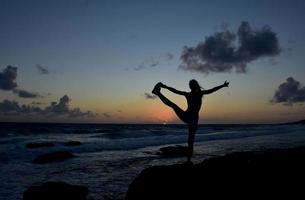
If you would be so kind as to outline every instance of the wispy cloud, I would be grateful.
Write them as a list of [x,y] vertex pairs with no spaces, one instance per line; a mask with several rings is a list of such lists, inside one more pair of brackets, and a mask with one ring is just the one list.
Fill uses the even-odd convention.
[[144,93],[145,98],[148,99],[155,99],[158,97],[155,95],[153,95],[149,93]]
[[13,92],[15,94],[22,98],[32,98],[43,97],[37,93],[31,92],[25,90],[19,89],[14,89]]
[[41,102],[33,101],[32,103],[31,101],[31,105],[41,105],[45,103]]
[[174,59],[174,55],[168,52],[166,53],[163,55],[162,55],[165,61],[168,61]]
[[107,118],[111,118],[111,115],[109,113],[105,112],[104,111],[103,116]]
[[143,69],[156,67],[165,62],[167,62],[171,60],[173,60],[174,56],[173,54],[167,52],[157,57],[151,57],[146,59],[141,62],[138,66],[134,67],[134,70],[138,71]]
[[38,65],[37,63],[36,68],[40,74],[42,74],[47,75],[45,74],[50,74],[50,69],[49,71],[48,67],[43,66],[39,64]]
[[146,59],[139,64],[139,65],[134,68],[134,70],[138,71],[146,68],[155,67],[159,64],[159,61],[157,59],[153,58],[148,58],[150,59]]

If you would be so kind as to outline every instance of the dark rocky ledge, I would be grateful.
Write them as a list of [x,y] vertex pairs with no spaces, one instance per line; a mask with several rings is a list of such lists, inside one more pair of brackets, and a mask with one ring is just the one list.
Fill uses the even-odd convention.
[[242,152],[232,153],[224,156],[211,158],[206,160],[199,164],[179,164],[167,166],[153,166],[142,171],[134,180],[130,185],[126,196],[126,200],[139,200],[180,199],[236,199],[275,199],[280,198],[293,199],[302,198],[305,196],[303,192],[303,185],[305,178],[305,148],[271,150],[262,152]]

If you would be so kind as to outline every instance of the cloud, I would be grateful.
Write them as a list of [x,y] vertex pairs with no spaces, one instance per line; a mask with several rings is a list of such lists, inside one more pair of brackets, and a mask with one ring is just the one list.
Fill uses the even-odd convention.
[[42,116],[50,117],[63,116],[76,118],[83,117],[93,117],[97,115],[90,111],[88,111],[84,112],[79,109],[81,108],[76,108],[70,109],[69,106],[69,102],[72,100],[66,95],[65,95],[61,98],[60,98],[59,102],[51,102],[51,104],[45,108],[44,109],[36,106],[28,105],[19,105],[19,103],[15,101],[5,100],[1,102],[0,103],[0,114],[11,115],[19,115],[36,114]]
[[72,100],[67,96],[69,95],[63,95],[65,96],[61,97],[58,103],[56,102],[51,102],[50,106],[46,107],[45,109],[46,113],[48,113],[58,115],[66,115],[70,117],[81,117],[86,116],[91,117],[95,115],[93,113],[89,111],[85,112],[83,112],[78,108],[70,109],[69,106],[69,102]]
[[74,108],[70,110],[69,110],[68,114],[67,112],[68,117],[76,118],[83,117],[95,117],[97,114],[90,111],[88,111],[84,112],[79,109],[81,108]]
[[56,102],[51,102],[50,106],[46,107],[46,110],[49,112],[60,114],[64,114],[69,112],[69,102],[71,101],[69,97],[67,95],[63,95],[65,96],[61,97],[58,103]]
[[152,95],[149,93],[144,93],[146,99],[155,99],[158,97],[156,95]]
[[0,113],[5,114],[24,114],[37,113],[41,113],[43,110],[40,108],[35,106],[25,105],[20,105],[15,101],[11,101],[6,99],[1,102],[0,103]]
[[41,102],[33,101],[32,103],[31,101],[31,105],[41,105],[45,103]]
[[8,91],[12,91],[15,94],[22,98],[34,98],[41,97],[39,94],[31,92],[21,89],[17,89],[17,83],[15,82],[17,77],[17,67],[14,67],[9,65],[1,72],[0,73],[0,89]]
[[111,115],[105,112],[104,114],[103,112],[103,116],[107,118],[111,118]]
[[296,103],[304,103],[305,101],[305,86],[302,86],[300,82],[291,77],[290,77],[285,80],[287,81],[281,84],[280,84],[273,97],[271,100],[272,103],[282,103],[285,105],[292,105]]
[[15,89],[14,88],[13,93],[18,95],[19,97],[24,98],[34,98],[41,97],[39,94],[35,93],[20,89]]
[[170,53],[166,52],[168,53],[166,53],[163,55],[164,59],[168,61],[173,59],[174,57],[174,55]]
[[156,59],[152,57],[148,59],[146,59],[140,63],[137,67],[134,68],[134,70],[138,71],[145,68],[156,67],[159,63],[160,62]]
[[8,90],[12,90],[17,87],[17,83],[15,82],[17,75],[17,67],[14,67],[9,65],[1,72],[0,73],[0,89],[10,91]]
[[37,63],[36,68],[40,74],[49,74],[50,72],[48,68],[38,64]]
[[270,27],[266,25],[260,29],[252,29],[248,22],[242,22],[238,29],[237,33],[226,30],[221,32],[217,32],[210,36],[206,37],[204,41],[199,43],[196,47],[189,47],[185,46],[181,56],[182,63],[180,64],[179,68],[192,71],[200,72],[205,74],[223,72],[231,72],[234,68],[236,72],[242,73],[246,72],[248,63],[263,57],[278,55],[281,51],[276,33],[273,32]]
[[136,67],[133,69],[137,71],[147,68],[157,67],[157,66],[161,64],[159,63],[167,62],[173,59],[174,57],[174,55],[170,53],[166,52],[168,53],[163,54],[156,58],[155,57],[151,57],[144,60]]

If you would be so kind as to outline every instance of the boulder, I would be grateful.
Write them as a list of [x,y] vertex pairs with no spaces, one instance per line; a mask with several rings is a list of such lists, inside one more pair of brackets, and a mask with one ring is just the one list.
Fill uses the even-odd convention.
[[67,146],[80,146],[82,143],[78,141],[69,141],[67,142],[66,142],[62,145]]
[[188,147],[187,146],[175,145],[176,146],[171,146],[163,147],[158,150],[160,151],[156,153],[159,155],[165,157],[180,157],[187,156],[188,151]]
[[26,147],[30,149],[39,148],[46,147],[50,147],[54,146],[54,144],[50,142],[34,142],[32,143],[28,143],[27,142]]
[[62,182],[47,182],[41,185],[35,185],[28,188],[23,194],[23,200],[85,200],[87,199],[88,189],[84,186],[77,185],[73,185]]
[[76,157],[75,155],[67,151],[56,151],[51,153],[40,155],[33,160],[33,163],[39,164],[43,164],[58,161],[62,161]]

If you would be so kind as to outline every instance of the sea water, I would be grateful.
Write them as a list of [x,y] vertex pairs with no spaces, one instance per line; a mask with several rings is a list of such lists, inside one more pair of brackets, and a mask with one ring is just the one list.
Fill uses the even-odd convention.
[[[89,190],[89,196],[95,200],[104,199],[118,199],[123,198],[132,180],[145,168],[156,165],[166,165],[185,162],[186,158],[182,157],[174,158],[164,158],[157,155],[159,148],[170,145],[186,145],[187,137],[187,127],[183,125],[144,125],[122,124],[59,124],[27,123],[0,123],[0,200],[7,200],[22,199],[23,192],[30,186],[34,184],[41,184],[48,181],[62,181],[72,184],[85,185]],[[238,125],[200,125],[196,136],[193,162],[198,163],[207,158],[238,151],[246,151],[305,146],[305,125],[300,124],[264,125]],[[78,156],[65,161],[42,164],[31,163],[36,156],[61,150],[68,151]],[[32,149],[26,148],[27,143],[50,142],[55,146]],[[69,147],[63,144],[69,141],[79,141],[82,145]]]

